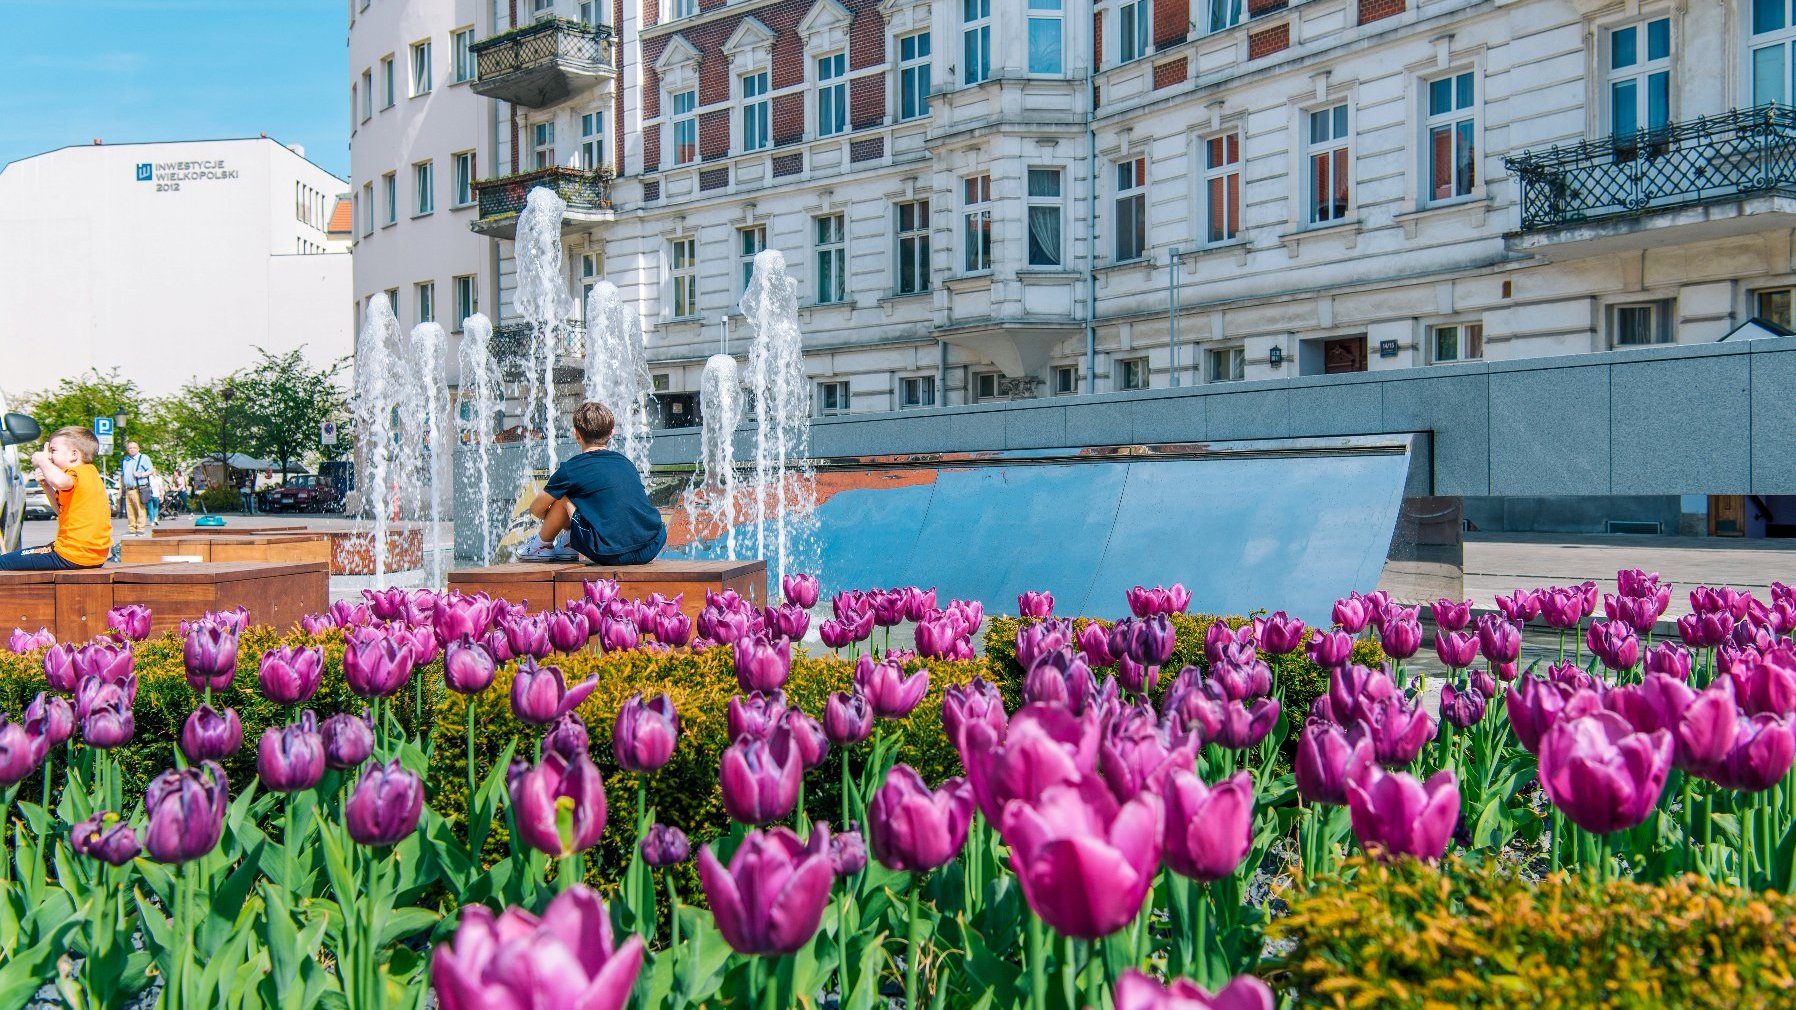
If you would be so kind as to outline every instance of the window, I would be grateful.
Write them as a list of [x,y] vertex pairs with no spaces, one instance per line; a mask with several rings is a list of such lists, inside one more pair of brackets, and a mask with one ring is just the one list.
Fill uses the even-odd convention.
[[364,184],[361,197],[363,220],[363,235],[371,235],[375,227],[375,205],[372,181]]
[[1245,353],[1243,347],[1231,347],[1215,348],[1207,350],[1208,366],[1208,382],[1238,381],[1244,378]]
[[767,148],[771,141],[771,102],[768,96],[770,81],[770,72],[765,70],[741,77],[742,121],[742,151],[757,151]]
[[900,64],[900,79],[899,120],[909,120],[927,115],[929,111],[930,77],[930,33],[926,31],[904,37],[899,40]]
[[670,378],[669,373],[654,373],[651,377],[651,382],[652,390],[658,392],[668,391],[670,388]]
[[920,293],[930,289],[930,242],[929,201],[923,200],[896,204],[897,264],[897,277],[896,292],[900,294]]
[[1754,293],[1754,317],[1788,328],[1789,330],[1796,318],[1792,311],[1796,289],[1786,287],[1758,291]]
[[1228,241],[1238,237],[1240,226],[1240,159],[1240,133],[1231,132],[1204,140],[1206,241],[1213,243]]
[[1431,81],[1427,85],[1428,116],[1427,120],[1429,187],[1424,199],[1439,201],[1470,195],[1477,181],[1475,146],[1474,97],[1475,81],[1473,72],[1464,72]]
[[935,380],[933,376],[915,376],[900,378],[900,409],[907,409],[933,406],[935,402]]
[[814,218],[815,242],[817,257],[817,284],[816,303],[821,304],[846,301],[846,260],[844,214],[834,214]]
[[477,279],[475,275],[463,275],[452,278],[452,283],[454,302],[454,316],[451,322],[454,332],[461,332],[465,320],[479,311]]
[[1115,237],[1114,259],[1118,262],[1140,259],[1146,252],[1146,222],[1145,217],[1146,195],[1146,157],[1142,156],[1118,162],[1116,166]]
[[434,212],[434,177],[433,164],[430,160],[413,164],[415,205],[414,216],[424,216]]
[[356,84],[352,82],[351,95],[351,127],[353,136],[358,118],[358,113],[360,104],[358,96],[358,88]]
[[1754,0],[1751,23],[1751,83],[1753,104],[1780,103],[1792,103],[1792,61],[1796,59],[1796,21],[1790,0]]
[[696,239],[692,237],[671,239],[669,252],[673,315],[676,319],[697,315],[696,258]]
[[1481,359],[1483,355],[1482,323],[1454,323],[1432,326],[1429,348],[1432,362],[1439,363]]
[[1148,363],[1146,358],[1134,358],[1118,361],[1119,385],[1122,390],[1139,390],[1148,388]]
[[1608,93],[1611,133],[1618,140],[1625,140],[1644,130],[1660,130],[1670,123],[1671,23],[1669,18],[1661,17],[1614,29],[1609,33],[1608,72]]
[[553,167],[556,163],[555,148],[555,124],[551,121],[531,124],[529,128],[530,132],[531,152],[530,165],[533,170]]
[[766,225],[755,225],[737,229],[740,272],[740,292],[746,293],[752,279],[755,256],[766,248]]
[[1027,174],[1028,263],[1032,266],[1060,266],[1062,262],[1062,172],[1057,168],[1029,168]]
[[578,20],[583,24],[594,27],[602,26],[605,22],[604,10],[606,5],[598,0],[580,0],[578,11]]
[[581,115],[580,123],[580,163],[582,168],[590,172],[595,172],[604,166],[603,145],[604,128],[602,111],[595,111]]
[[962,82],[968,85],[980,84],[991,77],[990,61],[991,0],[962,0],[963,14],[963,43]]
[[965,271],[969,273],[988,271],[992,269],[992,226],[991,179],[989,175],[979,175],[963,180],[964,257]]
[[382,176],[384,211],[384,225],[391,225],[397,222],[397,205],[398,207],[396,173],[387,173]]
[[385,290],[385,295],[387,299],[389,307],[397,317],[401,309],[397,297],[400,290],[397,287]]
[[974,402],[994,400],[1000,398],[1001,378],[998,372],[985,372],[974,375]]
[[380,59],[384,98],[383,109],[392,107],[396,102],[396,92],[394,58],[391,54]]
[[839,53],[817,59],[818,92],[817,97],[818,136],[824,137],[846,132],[847,126],[846,53]]
[[459,83],[475,80],[477,71],[477,65],[471,50],[475,29],[469,28],[451,31],[452,54],[454,63],[454,82]]
[[431,322],[435,320],[434,282],[422,282],[415,285],[417,313],[417,319],[419,323]]
[[427,40],[411,45],[411,96],[416,97],[429,93],[432,89],[431,56],[431,42]]
[[825,415],[843,414],[850,411],[850,389],[848,381],[821,381],[817,383],[819,413]]
[[1612,345],[1616,347],[1645,345],[1670,342],[1668,304],[1659,302],[1614,305],[1611,309],[1611,323]]
[[1345,103],[1324,109],[1308,113],[1308,166],[1309,198],[1308,219],[1312,224],[1343,220],[1348,212],[1350,199],[1348,110]]
[[1148,55],[1152,20],[1148,0],[1136,0],[1121,5],[1119,12],[1119,59],[1125,63]]
[[670,19],[677,19],[695,16],[698,12],[698,0],[671,0],[670,7]]
[[1077,393],[1077,367],[1070,365],[1063,365],[1052,368],[1052,390],[1054,395],[1069,395]]
[[452,155],[453,191],[453,204],[457,207],[469,206],[475,202],[473,186],[476,175],[476,152],[469,151]]
[[697,160],[697,142],[696,89],[676,93],[673,97],[673,132],[675,165],[691,164]]
[[1208,31],[1212,32],[1221,31],[1240,23],[1243,17],[1243,0],[1208,0]]
[[1060,74],[1064,71],[1063,52],[1063,0],[1028,0],[1028,71],[1033,74]]
[[364,69],[361,79],[361,93],[362,99],[361,118],[364,123],[371,118],[373,113],[373,97],[374,93],[372,71]]

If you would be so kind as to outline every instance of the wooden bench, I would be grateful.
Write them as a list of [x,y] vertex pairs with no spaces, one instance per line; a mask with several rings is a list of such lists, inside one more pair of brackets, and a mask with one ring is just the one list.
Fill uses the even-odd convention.
[[[332,575],[372,575],[374,571],[373,531],[355,527],[317,527],[279,524],[259,525],[252,522],[241,526],[211,527],[184,527],[154,530],[150,540],[122,540],[121,561],[154,563],[166,556],[199,554],[210,560],[329,561]],[[256,537],[275,539],[325,539],[327,548],[319,556],[308,550],[301,555],[268,550],[265,557],[256,557],[256,550],[228,551],[222,556],[208,551],[162,549],[163,541],[230,538],[237,540]],[[423,527],[410,523],[397,523],[388,528],[386,572],[421,568],[423,564]]]
[[659,559],[644,565],[615,567],[588,564],[512,563],[450,572],[448,586],[469,594],[480,592],[515,602],[528,601],[537,611],[559,607],[572,600],[584,598],[583,582],[610,578],[619,582],[620,596],[627,599],[644,598],[655,592],[670,598],[683,592],[682,611],[694,619],[705,604],[705,592],[731,590],[761,606],[768,600],[766,564],[761,561]]
[[61,641],[84,641],[107,630],[106,613],[114,607],[137,603],[152,608],[152,634],[177,628],[181,620],[192,620],[207,612],[245,606],[253,622],[285,630],[305,614],[325,611],[329,601],[329,567],[323,562],[293,563],[210,562],[125,565],[60,572],[0,572],[0,626],[27,628],[50,627]]
[[127,565],[155,564],[168,560],[196,559],[203,562],[283,562],[330,563],[332,559],[331,539],[322,533],[296,531],[290,534],[239,533],[195,534],[123,540],[120,544],[120,562]]

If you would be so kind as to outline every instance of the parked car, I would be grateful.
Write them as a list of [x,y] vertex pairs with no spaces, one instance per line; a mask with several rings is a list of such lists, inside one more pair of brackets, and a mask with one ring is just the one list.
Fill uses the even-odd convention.
[[262,493],[262,501],[257,503],[270,512],[294,511],[319,512],[341,509],[341,498],[333,484],[317,475],[289,475],[285,484]]
[[0,554],[19,549],[26,501],[25,477],[19,466],[18,446],[36,441],[42,435],[38,423],[27,415],[8,412],[4,394],[0,394]]
[[105,486],[110,510],[114,517],[124,517],[125,511],[120,481],[117,476],[108,473],[102,475],[103,485]]
[[24,518],[29,519],[47,519],[56,517],[54,510],[46,492],[36,477],[26,477],[24,487]]

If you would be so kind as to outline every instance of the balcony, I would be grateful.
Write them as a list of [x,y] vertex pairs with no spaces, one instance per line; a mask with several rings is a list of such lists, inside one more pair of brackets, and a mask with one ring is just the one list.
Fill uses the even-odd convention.
[[1796,108],[1772,104],[1639,132],[1505,158],[1505,166],[1521,183],[1521,227],[1506,238],[1510,249],[1556,259],[1602,254],[1641,247],[1643,231],[1652,230],[1654,243],[1699,241],[1796,226]]
[[524,208],[530,191],[538,187],[549,188],[568,205],[563,222],[564,232],[581,225],[614,220],[614,212],[610,196],[612,177],[609,168],[593,172],[568,167],[553,167],[477,181],[474,185],[479,214],[470,228],[481,235],[510,239],[515,237],[518,216]]
[[[530,324],[520,321],[512,321],[495,326],[489,345],[490,352],[503,377],[510,381],[520,381],[526,378],[531,340]],[[581,320],[571,319],[565,322],[557,350],[554,377],[557,385],[580,381],[584,374],[585,327]]]
[[549,107],[586,92],[616,75],[614,36],[611,26],[595,26],[564,18],[548,18],[475,43],[472,47],[477,75],[471,86],[477,94],[529,108]]

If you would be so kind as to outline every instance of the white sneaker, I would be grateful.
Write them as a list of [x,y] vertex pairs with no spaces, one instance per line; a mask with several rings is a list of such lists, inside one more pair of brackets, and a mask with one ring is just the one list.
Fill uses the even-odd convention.
[[542,542],[539,537],[531,536],[514,552],[516,560],[526,562],[565,562],[577,560],[579,555],[560,543],[550,544]]

